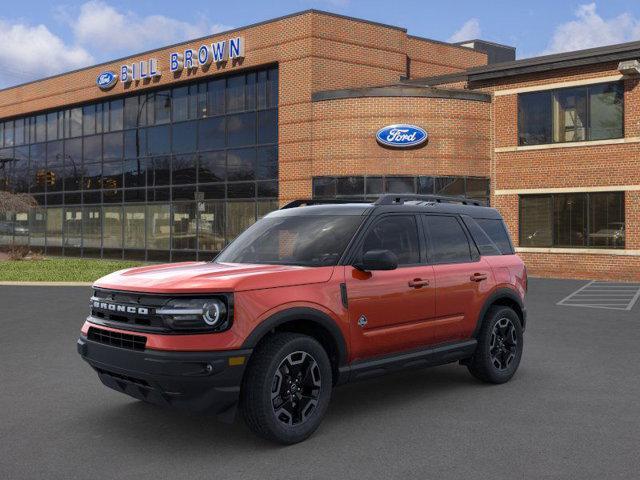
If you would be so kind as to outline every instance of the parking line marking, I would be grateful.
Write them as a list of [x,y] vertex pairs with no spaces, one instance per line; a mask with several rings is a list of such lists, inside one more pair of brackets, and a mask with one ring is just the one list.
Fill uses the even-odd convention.
[[573,295],[582,291],[594,283],[595,283],[595,280],[592,281],[586,284],[582,287],[568,296],[564,298],[557,303],[557,305],[560,305],[565,301],[571,298]]
[[640,299],[640,284],[631,284],[613,283],[609,284],[595,281],[590,281],[566,297],[559,301],[556,305],[565,306],[595,308],[609,309],[630,311]]

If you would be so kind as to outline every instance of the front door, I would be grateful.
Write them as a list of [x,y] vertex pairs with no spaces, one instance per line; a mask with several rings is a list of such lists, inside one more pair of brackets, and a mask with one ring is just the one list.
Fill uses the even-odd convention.
[[414,348],[432,343],[434,334],[430,323],[435,313],[435,285],[433,268],[426,264],[420,239],[420,228],[414,215],[386,215],[377,220],[368,229],[356,255],[358,260],[366,251],[384,249],[393,252],[398,258],[398,268],[394,270],[365,272],[352,267],[346,267],[346,277],[352,345],[355,360]]

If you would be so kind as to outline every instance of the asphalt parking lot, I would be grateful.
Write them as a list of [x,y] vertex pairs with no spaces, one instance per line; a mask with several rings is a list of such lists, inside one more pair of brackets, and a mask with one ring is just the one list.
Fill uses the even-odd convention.
[[240,420],[230,427],[217,421],[148,405],[107,389],[76,353],[75,340],[87,309],[88,287],[0,287],[0,325],[0,477],[9,479],[60,478],[112,479],[127,478],[287,479],[292,478],[333,479],[367,478],[580,479],[637,478],[640,467],[640,304],[628,311],[569,307],[555,304],[588,282],[530,279],[529,316],[522,367],[511,382],[498,387],[479,384],[459,365],[407,372],[344,386],[336,390],[327,417],[314,437],[304,443],[288,447],[274,446],[253,436]]

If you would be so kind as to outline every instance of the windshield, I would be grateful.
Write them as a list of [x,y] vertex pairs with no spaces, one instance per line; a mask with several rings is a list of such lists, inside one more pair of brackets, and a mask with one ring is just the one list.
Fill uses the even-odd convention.
[[359,216],[349,216],[312,215],[308,216],[282,216],[268,217],[258,221],[235,240],[214,260],[219,263],[236,263],[275,264],[309,266],[335,266],[364,217]]

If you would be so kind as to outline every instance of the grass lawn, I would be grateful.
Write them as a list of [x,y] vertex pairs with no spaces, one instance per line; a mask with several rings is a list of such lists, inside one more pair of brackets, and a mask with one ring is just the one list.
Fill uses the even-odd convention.
[[52,282],[92,282],[105,275],[114,271],[145,264],[141,262],[71,258],[47,258],[38,260],[0,261],[0,281],[20,281],[31,282],[35,281]]

